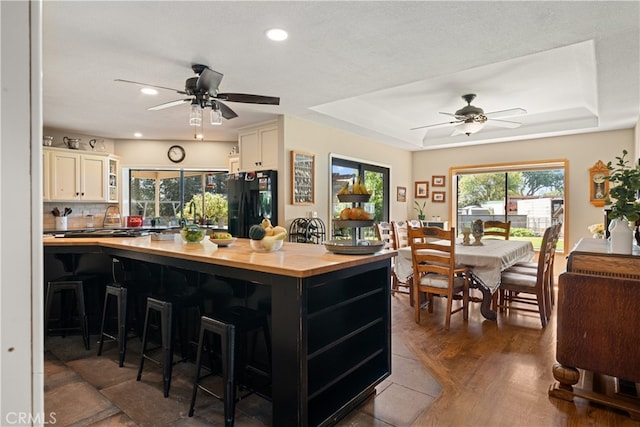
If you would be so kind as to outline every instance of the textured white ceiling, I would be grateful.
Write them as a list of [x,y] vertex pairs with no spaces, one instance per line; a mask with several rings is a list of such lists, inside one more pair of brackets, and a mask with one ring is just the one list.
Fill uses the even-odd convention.
[[[224,74],[219,90],[281,97],[281,106],[228,103],[240,116],[217,127],[203,126],[206,140],[236,140],[238,128],[285,114],[345,130],[409,150],[416,150],[634,127],[640,113],[640,2],[479,2],[415,2],[393,1],[367,2],[256,2],[180,1],[76,2],[48,1],[44,3],[44,126],[110,138],[130,139],[137,130],[147,139],[191,140],[195,131],[187,125],[188,104],[154,112],[146,108],[184,97],[166,89],[154,98],[140,94],[138,86],[113,81],[125,79],[183,90],[185,80],[193,75],[191,63],[202,63]],[[413,127],[449,121],[440,112],[453,112],[466,104],[460,97],[468,92],[478,94],[473,104],[488,112],[520,107],[529,113],[507,119],[523,123],[517,130],[488,125],[474,136],[451,136],[452,126],[410,131]],[[285,28],[291,37],[281,44],[266,40],[264,30],[273,27]]]

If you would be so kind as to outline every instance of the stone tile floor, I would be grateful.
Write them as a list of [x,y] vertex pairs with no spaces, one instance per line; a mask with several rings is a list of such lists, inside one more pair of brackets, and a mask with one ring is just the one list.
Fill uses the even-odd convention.
[[[56,426],[224,426],[222,402],[203,393],[199,393],[194,416],[189,419],[188,412],[195,366],[190,362],[175,364],[169,398],[163,398],[161,368],[147,361],[140,383],[136,380],[140,351],[140,342],[136,337],[129,340],[124,368],[118,367],[118,355],[115,343],[106,343],[102,356],[97,356],[97,336],[91,336],[92,350],[85,350],[80,336],[46,337],[44,370],[45,414],[55,413]],[[392,334],[392,375],[378,386],[375,394],[339,422],[338,426],[410,426],[417,417],[429,407],[442,390],[439,384],[405,346],[400,334]],[[237,403],[236,410],[236,426],[271,426],[271,403],[255,394]]]

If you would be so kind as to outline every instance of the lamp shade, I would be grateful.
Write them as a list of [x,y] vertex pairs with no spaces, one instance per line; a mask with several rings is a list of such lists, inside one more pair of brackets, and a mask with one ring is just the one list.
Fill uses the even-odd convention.
[[220,110],[213,107],[212,108],[210,114],[210,124],[213,125],[221,125],[222,123],[222,115]]
[[202,123],[202,108],[197,104],[199,103],[195,102],[190,105],[189,124],[192,126],[200,126]]
[[456,127],[459,129],[460,133],[464,133],[468,136],[472,134],[477,132],[483,128],[485,124],[481,122],[470,121],[466,121]]

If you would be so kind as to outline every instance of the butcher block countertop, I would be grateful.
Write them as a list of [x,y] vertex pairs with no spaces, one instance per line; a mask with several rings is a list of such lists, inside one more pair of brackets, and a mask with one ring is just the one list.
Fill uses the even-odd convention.
[[76,246],[113,248],[188,260],[293,277],[304,278],[335,271],[389,258],[395,255],[395,251],[384,250],[371,255],[347,255],[330,253],[323,245],[301,243],[285,242],[280,250],[271,253],[253,251],[250,246],[249,239],[238,239],[228,247],[219,247],[206,238],[201,243],[185,243],[178,233],[173,240],[155,241],[149,236],[130,238],[66,238],[44,237],[43,242],[44,247],[65,247]]

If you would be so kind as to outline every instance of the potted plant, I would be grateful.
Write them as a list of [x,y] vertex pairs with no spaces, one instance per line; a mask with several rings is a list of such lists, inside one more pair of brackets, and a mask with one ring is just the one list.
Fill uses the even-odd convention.
[[424,202],[423,203],[421,207],[418,201],[414,201],[414,204],[417,206],[413,209],[416,210],[418,213],[418,219],[422,221],[426,218],[425,217],[424,210],[426,205],[426,201]]
[[604,204],[611,207],[611,211],[608,217],[612,220],[609,226],[611,238],[611,251],[615,253],[631,253],[633,236],[630,225],[635,223],[640,217],[640,202],[636,199],[640,190],[640,166],[630,166],[626,156],[629,153],[624,149],[621,157],[616,157],[617,162],[614,165],[611,161],[606,164],[610,174],[606,177],[612,185],[607,199]]

